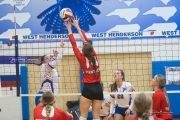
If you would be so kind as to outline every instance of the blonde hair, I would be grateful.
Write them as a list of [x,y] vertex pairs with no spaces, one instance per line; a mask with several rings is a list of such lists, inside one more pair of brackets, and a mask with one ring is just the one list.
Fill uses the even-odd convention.
[[166,79],[163,75],[157,74],[155,77],[156,80],[159,84],[158,88],[162,90],[164,94],[169,105],[170,106],[169,100],[166,90],[165,86],[166,84]]
[[54,94],[50,91],[45,91],[47,92],[44,92],[41,98],[41,102],[43,103],[46,108],[45,107],[46,111],[46,120],[49,120],[50,113],[51,111],[51,107],[54,102],[55,102],[55,98]]
[[142,118],[142,120],[149,120],[149,117],[152,106],[152,101],[151,97],[143,93],[139,93],[141,94],[137,94],[134,100],[133,107],[134,112],[135,110],[136,115]]

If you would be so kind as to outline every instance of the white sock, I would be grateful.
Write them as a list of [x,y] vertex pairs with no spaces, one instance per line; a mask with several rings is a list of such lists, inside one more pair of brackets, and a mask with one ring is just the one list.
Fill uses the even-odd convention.
[[80,116],[79,120],[86,120],[88,119]]
[[100,120],[100,118],[96,119],[92,119],[95,120]]

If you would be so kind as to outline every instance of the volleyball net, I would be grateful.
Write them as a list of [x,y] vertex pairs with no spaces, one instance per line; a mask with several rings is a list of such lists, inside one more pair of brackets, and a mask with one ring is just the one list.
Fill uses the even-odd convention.
[[[135,90],[134,92],[125,93],[127,92],[115,93],[118,94],[137,94],[140,92],[144,92],[151,95],[153,92],[151,85],[152,78],[157,74],[163,74],[166,78],[166,88],[170,97],[172,97],[171,93],[178,94],[180,93],[180,45],[180,38],[179,40],[180,31],[176,31],[173,36],[171,31],[151,31],[149,32],[124,32],[102,33],[90,33],[86,34],[89,40],[91,40],[98,57],[101,71],[101,80],[104,86],[104,92],[108,92],[110,83],[111,85],[114,81],[114,72],[118,69],[122,69],[125,73],[125,80],[131,83]],[[17,87],[19,87],[19,96],[28,96],[30,109],[32,111],[35,106],[34,101],[34,96],[41,96],[37,94],[41,87],[40,78],[40,71],[41,67],[37,65],[40,61],[41,56],[45,55],[49,55],[53,56],[53,49],[60,50],[60,40],[64,38],[65,42],[64,54],[60,63],[55,68],[60,76],[58,95],[56,93],[58,106],[63,109],[67,109],[66,104],[67,101],[78,100],[80,96],[83,86],[81,82],[83,75],[79,64],[75,56],[67,35],[63,34],[53,34],[51,35],[18,35],[17,39],[18,43],[18,48],[16,48],[14,37],[10,36],[0,36],[0,41],[3,43],[0,45],[1,57],[0,61],[1,85],[1,97],[12,96],[18,96]],[[83,45],[78,34],[74,34],[78,46],[81,51]],[[7,42],[12,42],[12,46],[8,46]],[[17,63],[19,66],[19,73],[17,73]],[[19,80],[17,80],[17,75],[19,75]],[[19,86],[17,86],[17,81],[19,81]],[[14,55],[18,50],[18,54]],[[170,98],[171,101],[174,98]]]

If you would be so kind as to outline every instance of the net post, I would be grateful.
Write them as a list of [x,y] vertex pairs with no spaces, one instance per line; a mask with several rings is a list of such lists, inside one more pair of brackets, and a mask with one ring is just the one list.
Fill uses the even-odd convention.
[[19,73],[19,63],[18,59],[19,55],[18,50],[18,35],[16,35],[14,36],[15,40],[15,51],[16,65],[16,83],[17,91],[16,94],[18,98],[20,95],[20,86]]

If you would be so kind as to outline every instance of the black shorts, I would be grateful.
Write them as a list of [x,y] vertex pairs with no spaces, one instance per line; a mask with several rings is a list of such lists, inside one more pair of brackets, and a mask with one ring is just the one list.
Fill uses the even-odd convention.
[[100,116],[102,120],[107,116]]
[[86,98],[92,100],[103,100],[103,90],[101,85],[98,81],[97,83],[85,83],[84,86],[83,90],[81,95]]

